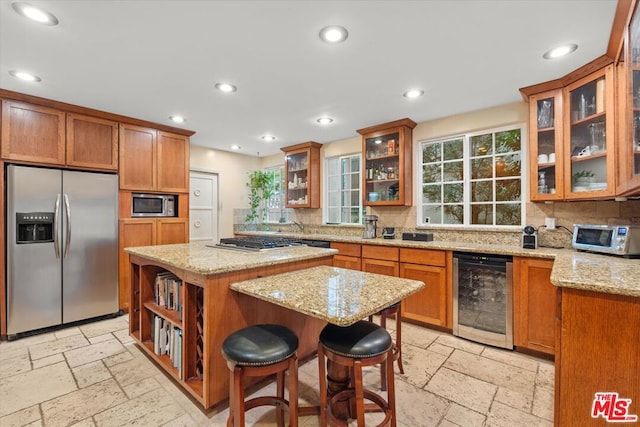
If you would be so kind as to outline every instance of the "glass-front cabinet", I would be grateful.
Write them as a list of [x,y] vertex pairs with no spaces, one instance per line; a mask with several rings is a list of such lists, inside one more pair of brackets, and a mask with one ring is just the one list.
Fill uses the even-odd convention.
[[320,208],[320,152],[321,144],[311,141],[282,148],[280,149],[285,152],[285,169],[286,189],[285,206],[288,208]]
[[620,156],[618,167],[618,194],[623,196],[640,194],[640,13],[637,4],[636,9],[625,32],[624,42],[617,71],[618,84],[620,89],[618,109],[620,113],[618,130],[620,134],[618,139]]
[[614,114],[613,64],[601,70],[575,82],[564,89],[564,100],[569,104],[564,107],[564,119],[567,124],[565,130],[564,191],[566,199],[589,199],[615,195],[615,181]]
[[530,106],[530,168],[532,172],[530,182],[530,196],[532,201],[560,200],[564,198],[563,175],[563,151],[562,90],[555,90],[531,96],[529,100]]
[[363,204],[375,206],[390,205],[408,206],[412,204],[411,160],[412,156],[412,130],[417,124],[411,120],[407,118],[363,129],[356,131],[363,136],[363,167],[362,171],[363,189]]

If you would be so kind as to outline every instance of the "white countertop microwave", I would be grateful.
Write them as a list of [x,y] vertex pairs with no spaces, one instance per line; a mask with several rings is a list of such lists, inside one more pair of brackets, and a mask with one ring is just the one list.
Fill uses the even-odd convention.
[[640,225],[595,225],[575,224],[572,241],[572,247],[578,250],[589,251],[599,253],[617,255],[630,258],[635,258],[640,257]]

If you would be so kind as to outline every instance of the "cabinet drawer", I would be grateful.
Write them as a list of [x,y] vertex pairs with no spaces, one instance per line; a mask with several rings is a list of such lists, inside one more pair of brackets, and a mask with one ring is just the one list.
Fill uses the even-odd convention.
[[359,244],[332,242],[330,247],[333,249],[337,249],[340,255],[357,257],[361,257],[361,245]]
[[372,245],[362,245],[362,258],[378,259],[380,260],[399,261],[399,253],[398,248],[392,247]]
[[446,251],[424,249],[404,248],[400,248],[400,261],[417,264],[439,266],[446,267]]

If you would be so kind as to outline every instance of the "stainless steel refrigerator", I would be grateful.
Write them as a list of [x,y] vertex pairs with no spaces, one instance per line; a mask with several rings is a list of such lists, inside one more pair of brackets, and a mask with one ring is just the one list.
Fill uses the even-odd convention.
[[117,178],[115,174],[97,173],[8,165],[6,172],[7,333],[10,338],[22,333],[110,314],[118,312]]

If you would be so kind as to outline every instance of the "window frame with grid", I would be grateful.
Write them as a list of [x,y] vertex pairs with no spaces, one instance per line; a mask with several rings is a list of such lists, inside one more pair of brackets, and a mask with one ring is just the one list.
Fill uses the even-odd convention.
[[272,195],[269,199],[265,201],[265,206],[267,213],[265,223],[267,224],[284,223],[291,223],[293,216],[293,210],[285,207],[285,201],[286,193],[285,186],[284,165],[264,168],[264,171],[275,175],[276,179],[274,181],[274,190]]
[[[325,158],[324,165],[325,189],[324,193],[323,214],[323,224],[361,225],[363,220],[363,212],[361,187],[362,185],[361,174],[362,156],[359,154],[352,154],[329,157]],[[337,165],[332,165],[333,162],[337,162]],[[350,165],[346,169],[345,165]]]

